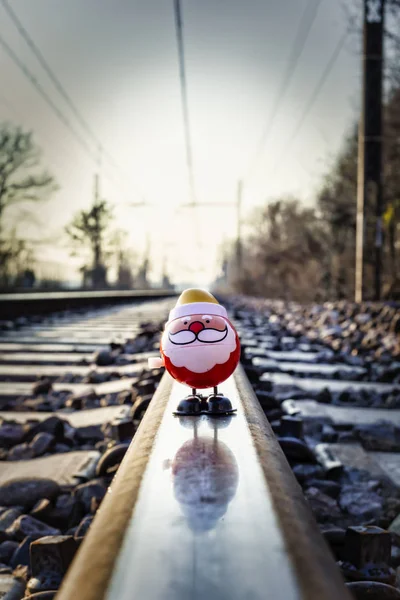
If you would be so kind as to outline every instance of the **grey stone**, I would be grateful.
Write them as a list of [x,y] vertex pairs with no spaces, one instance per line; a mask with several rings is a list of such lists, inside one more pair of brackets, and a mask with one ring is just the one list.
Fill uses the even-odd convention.
[[38,535],[42,536],[53,535],[59,535],[61,532],[57,529],[49,526],[29,515],[22,515],[16,519],[12,525],[7,530],[7,534],[12,538],[21,541],[28,536],[34,536]]
[[85,408],[89,408],[99,402],[99,398],[94,389],[86,389],[76,393],[72,395],[66,400],[65,405],[67,408],[71,408],[75,410],[80,410]]
[[41,520],[46,520],[46,518],[50,512],[52,508],[52,504],[51,503],[48,499],[44,498],[37,502],[30,512],[31,516],[32,516]]
[[115,363],[116,354],[107,349],[102,349],[95,353],[93,361],[96,365],[101,366],[107,366],[111,365]]
[[[100,384],[105,382],[108,378],[108,374],[103,372],[91,371],[86,376],[83,381],[84,383],[95,384]],[[91,405],[87,400],[85,404],[88,409],[89,406],[94,408],[95,404]]]
[[89,425],[87,426],[81,427],[76,430],[76,437],[79,442],[82,443],[90,442],[95,443],[104,439],[104,436],[99,425]]
[[[384,497],[384,507],[385,527],[389,527],[391,523],[400,512],[400,497]],[[383,495],[382,491],[381,493],[382,497]]]
[[312,479],[307,482],[307,485],[310,487],[316,488],[325,494],[335,499],[339,497],[341,490],[340,484],[335,481],[325,480]]
[[46,394],[50,392],[52,388],[52,384],[51,380],[43,376],[40,380],[33,385],[32,390],[33,395]]
[[319,391],[316,397],[317,402],[324,404],[330,404],[332,401],[332,395],[329,389],[327,388],[323,388],[323,389]]
[[144,396],[138,395],[130,411],[130,415],[133,421],[137,421],[141,420],[147,409],[152,399],[151,395]]
[[33,399],[31,398],[26,399],[23,403],[24,410],[36,412],[43,412],[50,411],[54,408],[55,404],[58,404],[58,400],[49,396],[45,397],[41,396]]
[[315,463],[316,459],[315,455],[305,442],[296,438],[288,437],[278,437],[278,441],[283,451],[288,459],[297,461],[302,462],[308,462]]
[[102,479],[96,479],[89,482],[80,485],[75,488],[74,495],[83,505],[86,513],[90,512],[92,498],[96,498],[98,500],[102,500],[106,492],[106,487]]
[[351,431],[340,431],[339,430],[337,439],[338,443],[343,444],[354,444],[357,440],[358,439],[356,435]]
[[55,482],[49,479],[35,478],[21,478],[8,481],[0,486],[0,505],[7,506],[21,506],[27,509],[32,508],[37,501],[42,498],[47,498],[52,499],[58,495],[60,491],[59,485]]
[[155,390],[155,383],[153,379],[143,379],[138,381],[136,388],[138,395],[144,396],[149,394],[153,394]]
[[56,416],[51,416],[40,421],[36,424],[32,428],[30,432],[31,437],[30,438],[32,441],[36,434],[44,432],[53,435],[57,441],[61,441],[64,436],[64,426],[65,422],[60,417]]
[[64,453],[69,452],[70,448],[68,445],[62,443],[58,443],[57,445],[56,443],[53,449],[53,452],[58,453]]
[[84,509],[83,504],[72,495],[68,494],[61,494],[57,499],[54,506],[50,510],[46,518],[46,522],[55,527],[63,529],[77,525],[82,518],[84,513]]
[[11,448],[22,441],[25,435],[25,429],[23,425],[18,423],[7,423],[3,422],[0,427],[0,446],[7,448]]
[[295,475],[299,482],[304,482],[310,479],[321,478],[321,479],[325,476],[324,469],[320,465],[312,464],[297,464],[292,467]]
[[321,439],[322,442],[336,442],[338,438],[338,434],[334,429],[332,426],[326,424],[322,426]]
[[12,543],[17,543],[17,547],[14,552],[10,560],[11,567],[15,569],[19,566],[24,566],[29,567],[30,563],[30,544],[40,536],[40,534],[35,534],[37,535],[28,536],[23,539],[20,543],[14,542]]
[[0,544],[0,561],[3,563],[9,563],[10,560],[13,554],[18,547],[18,542],[12,541],[5,541]]
[[383,507],[383,501],[381,497],[374,492],[370,491],[365,487],[359,485],[351,486],[345,485],[340,496],[339,503],[342,509],[360,522],[366,522],[372,520],[378,519],[382,513]]
[[32,441],[31,440],[30,446],[32,450],[35,457],[40,456],[44,454],[50,450],[53,445],[55,441],[55,437],[53,434],[46,432],[41,432],[36,434]]
[[133,389],[129,389],[131,390],[126,390],[119,393],[117,397],[117,402],[115,403],[119,405],[123,404],[132,405],[134,402],[137,396],[137,391]]
[[[262,370],[258,368],[253,365],[245,365],[244,369],[246,374],[248,378],[251,383],[258,383],[260,375],[262,372]],[[270,384],[269,389],[264,390],[267,391],[271,391],[272,389],[272,384],[271,386]]]
[[26,443],[22,443],[24,444],[19,444],[15,446],[9,451],[8,456],[8,460],[13,461],[24,460],[28,460],[34,457],[34,450]]
[[[42,600],[49,597],[50,592],[50,598],[54,598],[54,589],[57,589],[60,584],[60,579],[59,575],[55,573],[50,572],[48,573],[43,573],[39,576],[30,578],[27,583],[26,590],[28,592],[28,596],[26,596],[26,600],[37,599]],[[47,592],[47,596],[45,595]]]
[[0,531],[5,532],[13,523],[22,513],[21,509],[17,508],[11,508],[7,510],[0,516]]
[[110,469],[115,469],[116,466],[119,465],[126,453],[129,447],[129,443],[120,443],[122,444],[117,444],[106,450],[100,459],[96,467],[96,475],[99,477],[106,475]]
[[373,424],[355,426],[355,431],[365,449],[375,451],[390,451],[400,452],[400,429],[394,426],[393,424],[386,421],[378,421],[377,423]]
[[325,494],[320,490],[314,487],[310,487],[305,491],[305,495],[315,516],[319,522],[333,522],[341,518],[342,515],[339,507],[335,499]]
[[[115,406],[121,404],[119,403],[117,395],[113,394],[109,394],[99,399],[101,400],[99,401],[100,407],[102,407]],[[120,403],[123,404],[123,402]]]
[[328,529],[324,529],[322,532],[325,539],[329,545],[331,550],[335,556],[336,560],[344,560],[345,540],[345,530],[339,527],[328,526]]

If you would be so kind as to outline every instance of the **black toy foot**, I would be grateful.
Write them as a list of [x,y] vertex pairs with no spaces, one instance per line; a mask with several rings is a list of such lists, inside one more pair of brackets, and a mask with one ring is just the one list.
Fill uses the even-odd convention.
[[184,398],[180,401],[177,408],[173,414],[176,415],[183,415],[190,416],[197,415],[201,414],[202,408],[202,401],[199,396],[191,395]]
[[226,397],[221,394],[213,394],[208,397],[207,402],[207,410],[204,411],[205,414],[214,415],[227,415],[235,413],[237,409],[233,409],[232,406],[231,401]]

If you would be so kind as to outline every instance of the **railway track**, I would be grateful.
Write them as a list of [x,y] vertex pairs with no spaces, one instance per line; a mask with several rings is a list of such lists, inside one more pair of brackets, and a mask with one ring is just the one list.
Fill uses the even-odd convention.
[[[173,301],[169,299],[139,300],[135,304],[50,315],[40,320],[18,319],[15,325],[4,322],[0,338],[0,558],[0,591],[7,600],[55,598],[66,600],[149,598],[255,598],[298,599],[399,598],[395,572],[400,560],[400,524],[393,525],[400,511],[398,454],[396,449],[398,380],[387,376],[394,365],[369,363],[368,356],[353,362],[331,348],[328,342],[293,333],[275,310],[239,300],[230,307],[242,341],[242,368],[222,387],[238,409],[237,416],[215,420],[207,416],[173,418],[172,411],[185,390],[158,370],[147,370],[147,357],[158,354],[159,330]],[[376,420],[388,416],[392,428],[379,437]]]

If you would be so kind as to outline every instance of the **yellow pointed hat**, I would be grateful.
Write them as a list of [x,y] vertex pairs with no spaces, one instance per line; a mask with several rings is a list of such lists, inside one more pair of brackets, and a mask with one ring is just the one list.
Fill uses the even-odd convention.
[[221,316],[227,318],[227,312],[225,308],[219,304],[215,297],[206,290],[194,288],[189,288],[191,289],[184,290],[178,299],[176,306],[169,312],[169,321],[178,318],[188,316],[195,314],[205,314]]

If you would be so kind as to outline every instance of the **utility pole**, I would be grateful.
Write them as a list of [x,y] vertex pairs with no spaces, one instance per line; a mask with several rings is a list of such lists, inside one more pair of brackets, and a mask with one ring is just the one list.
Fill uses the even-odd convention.
[[94,288],[106,287],[106,271],[103,262],[99,213],[100,191],[100,182],[98,173],[95,173],[94,178],[94,204],[92,209],[95,220],[95,228],[93,232],[94,237],[93,242],[93,265],[91,274],[92,284]]
[[237,232],[236,253],[237,271],[239,275],[242,267],[242,250],[241,227],[241,215],[242,193],[242,188],[243,188],[241,179],[239,180],[237,190],[237,199],[236,203],[237,211]]
[[95,173],[94,178],[94,189],[93,187],[94,193],[94,204],[98,204],[100,196],[100,181],[99,174],[97,173]]
[[380,300],[381,292],[382,232],[383,199],[382,194],[382,78],[384,15],[385,0],[364,0],[363,37],[363,82],[362,111],[359,130],[358,155],[357,216],[356,256],[355,301],[359,302],[368,299]]

